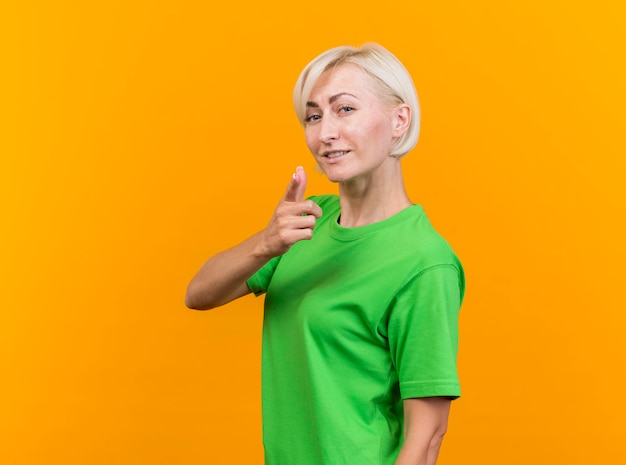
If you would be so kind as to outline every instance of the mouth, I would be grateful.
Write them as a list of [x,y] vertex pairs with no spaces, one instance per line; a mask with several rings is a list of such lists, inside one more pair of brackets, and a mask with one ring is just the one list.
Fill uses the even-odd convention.
[[342,157],[351,151],[347,150],[340,151],[336,150],[338,151],[330,151],[324,152],[323,156],[329,160],[334,160]]

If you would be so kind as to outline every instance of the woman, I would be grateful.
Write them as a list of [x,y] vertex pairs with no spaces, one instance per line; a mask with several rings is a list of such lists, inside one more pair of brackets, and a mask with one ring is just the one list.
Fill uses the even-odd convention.
[[209,259],[189,284],[186,302],[190,308],[207,309],[222,305],[249,293],[266,294],[263,334],[263,427],[266,465],[434,465],[447,424],[450,401],[461,394],[455,368],[458,312],[464,293],[464,271],[451,249],[431,226],[421,206],[411,203],[404,188],[400,159],[416,145],[419,129],[419,107],[412,81],[404,66],[388,51],[373,43],[360,48],[338,47],[319,55],[303,70],[294,89],[295,110],[304,127],[307,145],[324,174],[339,185],[339,196],[318,196],[305,200],[306,176],[304,168],[298,167],[266,228],[242,243]]

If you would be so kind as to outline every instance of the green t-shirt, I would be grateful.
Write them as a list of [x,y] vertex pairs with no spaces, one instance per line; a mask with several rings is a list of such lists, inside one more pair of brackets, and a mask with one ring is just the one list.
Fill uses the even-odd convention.
[[323,210],[323,217],[318,219],[312,240],[298,242],[285,254],[270,261],[248,280],[248,286],[257,295],[266,293],[263,332],[262,377],[263,425],[265,465],[393,465],[401,446],[403,426],[402,398],[441,396],[459,397],[460,391],[456,368],[458,314],[464,291],[464,277],[461,265],[449,246],[430,224],[421,206],[414,205],[383,221],[362,227],[344,228],[337,223],[340,212],[338,196],[321,196],[312,198]]

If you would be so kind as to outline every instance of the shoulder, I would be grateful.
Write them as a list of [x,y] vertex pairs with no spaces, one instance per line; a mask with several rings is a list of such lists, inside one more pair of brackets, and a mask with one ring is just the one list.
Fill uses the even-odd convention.
[[465,273],[462,263],[446,239],[434,227],[421,206],[414,206],[416,211],[411,220],[406,222],[405,229],[402,234],[402,239],[397,242],[404,251],[402,260],[410,271],[407,272],[407,279],[401,288],[410,294],[418,288],[423,296],[424,290],[447,293],[455,298],[451,300],[460,304],[465,293]]
[[431,223],[423,208],[419,205],[415,205],[408,220],[403,222],[395,241],[404,251],[406,255],[411,257],[421,270],[435,266],[442,265],[452,265],[453,267],[461,269],[461,263],[450,245]]

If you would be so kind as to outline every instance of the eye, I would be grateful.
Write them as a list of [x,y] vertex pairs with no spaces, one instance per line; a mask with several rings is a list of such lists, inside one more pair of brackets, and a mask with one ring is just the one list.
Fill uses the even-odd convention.
[[346,113],[351,112],[355,110],[355,108],[348,105],[344,105],[339,108],[339,112],[341,112]]
[[306,117],[305,120],[306,123],[311,123],[316,121],[320,119],[321,117],[321,116],[317,114],[313,114]]

